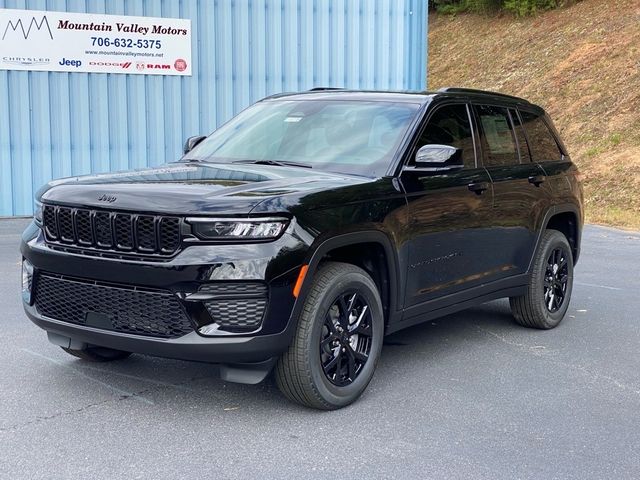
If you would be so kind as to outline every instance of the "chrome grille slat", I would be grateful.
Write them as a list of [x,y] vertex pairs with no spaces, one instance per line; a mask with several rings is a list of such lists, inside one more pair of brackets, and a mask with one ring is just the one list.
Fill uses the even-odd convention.
[[172,255],[179,249],[181,242],[180,228],[182,220],[178,217],[128,213],[49,205],[45,205],[43,213],[44,231],[47,243],[72,248],[76,247],[85,252],[89,250],[116,252],[167,257]]

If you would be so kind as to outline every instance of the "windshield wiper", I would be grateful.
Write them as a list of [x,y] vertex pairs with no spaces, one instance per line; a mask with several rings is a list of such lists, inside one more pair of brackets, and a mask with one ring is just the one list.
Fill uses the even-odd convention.
[[257,164],[261,165],[284,166],[290,166],[306,168],[314,168],[308,164],[286,161],[264,160],[238,160],[231,163],[238,164]]

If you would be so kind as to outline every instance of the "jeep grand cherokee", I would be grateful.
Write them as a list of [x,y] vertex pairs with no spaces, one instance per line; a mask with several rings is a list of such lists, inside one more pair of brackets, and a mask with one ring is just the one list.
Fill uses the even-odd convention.
[[449,87],[433,93],[368,92],[327,89],[272,96],[254,104],[207,137],[190,137],[180,161],[153,168],[56,180],[43,187],[37,194],[37,212],[22,238],[24,309],[31,320],[47,331],[49,339],[70,354],[92,362],[126,358],[131,352],[218,363],[223,380],[257,384],[273,369],[279,389],[290,399],[314,408],[333,409],[353,403],[368,385],[380,356],[384,334],[501,297],[508,297],[515,320],[524,326],[547,329],[558,326],[568,308],[583,221],[580,177],[548,115],[539,107],[513,96]]

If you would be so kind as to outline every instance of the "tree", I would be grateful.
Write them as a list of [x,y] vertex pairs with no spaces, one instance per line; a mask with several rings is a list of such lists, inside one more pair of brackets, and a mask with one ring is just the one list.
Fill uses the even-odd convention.
[[560,7],[578,0],[431,0],[430,7],[435,9],[439,12],[453,14],[467,11],[479,13],[494,13],[503,10],[512,12],[519,16],[532,15],[542,11]]

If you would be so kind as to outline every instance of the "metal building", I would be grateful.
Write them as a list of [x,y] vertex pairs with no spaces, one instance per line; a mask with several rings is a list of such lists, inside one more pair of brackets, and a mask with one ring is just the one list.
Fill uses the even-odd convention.
[[151,166],[178,159],[185,137],[210,132],[236,112],[267,95],[285,91],[301,91],[317,85],[367,89],[424,90],[426,81],[427,30],[427,0],[0,0],[0,8],[77,12],[191,19],[193,76],[187,77],[89,73],[70,73],[0,70],[0,216],[32,214],[34,192],[47,181],[60,177]]

